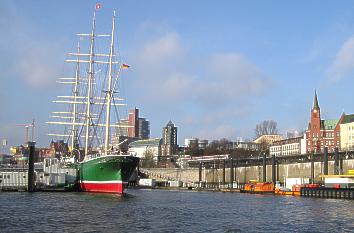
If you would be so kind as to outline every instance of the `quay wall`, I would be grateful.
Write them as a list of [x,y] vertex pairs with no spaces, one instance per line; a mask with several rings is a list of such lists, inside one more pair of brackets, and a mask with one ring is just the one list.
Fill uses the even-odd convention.
[[[199,182],[199,168],[184,168],[186,169],[178,168],[151,168],[147,169],[145,168],[140,170],[150,177],[159,180],[179,180],[185,183]],[[311,178],[311,162],[307,163],[279,164],[277,169],[277,180],[284,183],[286,178]],[[250,166],[248,167],[240,167],[234,168],[234,182],[245,183],[251,180],[257,180],[262,181],[263,171],[263,166]],[[201,176],[203,182],[214,183],[222,183],[223,179],[223,168],[221,166],[214,169],[206,169],[202,168]],[[314,162],[314,170],[315,182],[321,182],[322,178],[321,177],[324,165],[320,162]],[[346,174],[350,170],[354,170],[354,159],[349,159],[347,160],[343,160],[343,174]],[[266,169],[267,181],[271,182],[272,176],[272,166],[267,164]],[[328,175],[334,174],[334,161],[328,161]],[[230,184],[230,168],[225,168],[225,182]]]

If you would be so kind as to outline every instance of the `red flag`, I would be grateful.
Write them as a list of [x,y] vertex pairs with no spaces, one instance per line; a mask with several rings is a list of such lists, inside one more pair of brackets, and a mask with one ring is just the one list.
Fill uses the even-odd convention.
[[97,10],[101,8],[101,6],[98,2],[95,6],[96,11]]

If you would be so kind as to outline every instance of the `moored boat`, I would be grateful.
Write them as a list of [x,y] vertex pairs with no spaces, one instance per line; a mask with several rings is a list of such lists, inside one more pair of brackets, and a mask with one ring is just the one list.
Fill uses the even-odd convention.
[[252,182],[245,184],[244,189],[241,189],[240,192],[244,193],[261,194],[274,194],[274,184],[271,182]]
[[80,163],[79,167],[80,187],[82,191],[94,192],[117,193],[123,193],[124,189],[128,182],[131,176],[138,164],[139,160],[138,158],[133,156],[127,155],[107,155],[100,157],[96,157]]
[[[113,15],[112,26],[112,30],[110,34],[96,34],[96,12],[100,7],[96,7],[93,16],[91,33],[82,34],[78,34],[79,40],[77,52],[68,54],[77,58],[65,60],[76,64],[75,77],[65,78],[61,79],[60,83],[68,84],[72,84],[71,95],[57,97],[65,100],[54,101],[57,103],[63,103],[70,104],[70,111],[52,112],[56,115],[50,117],[63,119],[63,121],[46,122],[46,123],[70,126],[64,134],[49,134],[53,136],[66,137],[71,149],[71,155],[76,158],[78,165],[78,182],[81,191],[93,192],[116,193],[120,194],[124,192],[124,188],[139,164],[139,158],[125,154],[118,148],[119,144],[113,144],[111,138],[111,127],[120,132],[122,127],[128,127],[125,125],[119,125],[119,113],[115,106],[121,106],[126,104],[117,102],[124,100],[114,96],[119,93],[117,89],[120,75],[122,70],[130,67],[120,61],[114,60],[119,57],[115,53],[115,12]],[[100,52],[96,50],[96,40],[99,38],[110,38],[108,52]],[[80,47],[80,43],[84,43],[84,38],[89,38],[86,42],[89,51],[83,52]],[[115,117],[110,113],[115,112]],[[84,142],[81,142],[81,138],[84,138]],[[84,155],[83,160],[81,155]]]

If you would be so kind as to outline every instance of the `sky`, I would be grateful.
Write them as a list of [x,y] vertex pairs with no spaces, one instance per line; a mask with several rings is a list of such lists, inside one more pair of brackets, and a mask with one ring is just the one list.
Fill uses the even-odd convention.
[[[353,97],[354,77],[354,1],[228,1],[188,0],[174,1],[136,1],[107,1],[99,1],[101,7],[97,13],[98,33],[110,33],[113,10],[117,11],[117,38],[119,54],[123,61],[132,67],[123,74],[121,90],[127,100],[127,108],[139,107],[141,115],[150,121],[151,137],[161,137],[163,127],[171,120],[178,128],[178,144],[183,144],[185,138],[197,137],[210,140],[224,138],[234,140],[239,137],[253,139],[255,125],[264,120],[276,120],[280,133],[306,129],[309,120],[315,88],[317,91],[322,118],[327,119],[339,118],[342,112],[354,113]],[[45,123],[55,108],[52,100],[65,90],[55,81],[71,72],[64,61],[68,52],[74,52],[77,41],[76,33],[90,33],[92,14],[97,1],[45,1],[3,0],[0,9],[0,139],[7,139],[9,145],[18,145],[24,141],[24,127],[18,125],[36,121],[35,139],[40,146],[48,146],[51,139],[47,134],[51,129]]]

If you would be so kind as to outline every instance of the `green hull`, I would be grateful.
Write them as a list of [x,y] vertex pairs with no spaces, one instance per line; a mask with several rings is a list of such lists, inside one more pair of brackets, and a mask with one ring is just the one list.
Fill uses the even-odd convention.
[[139,161],[139,158],[131,156],[121,155],[108,155],[104,156],[82,162],[79,166],[79,180],[81,191],[96,192],[123,193],[125,184],[127,184],[134,171],[138,165]]

